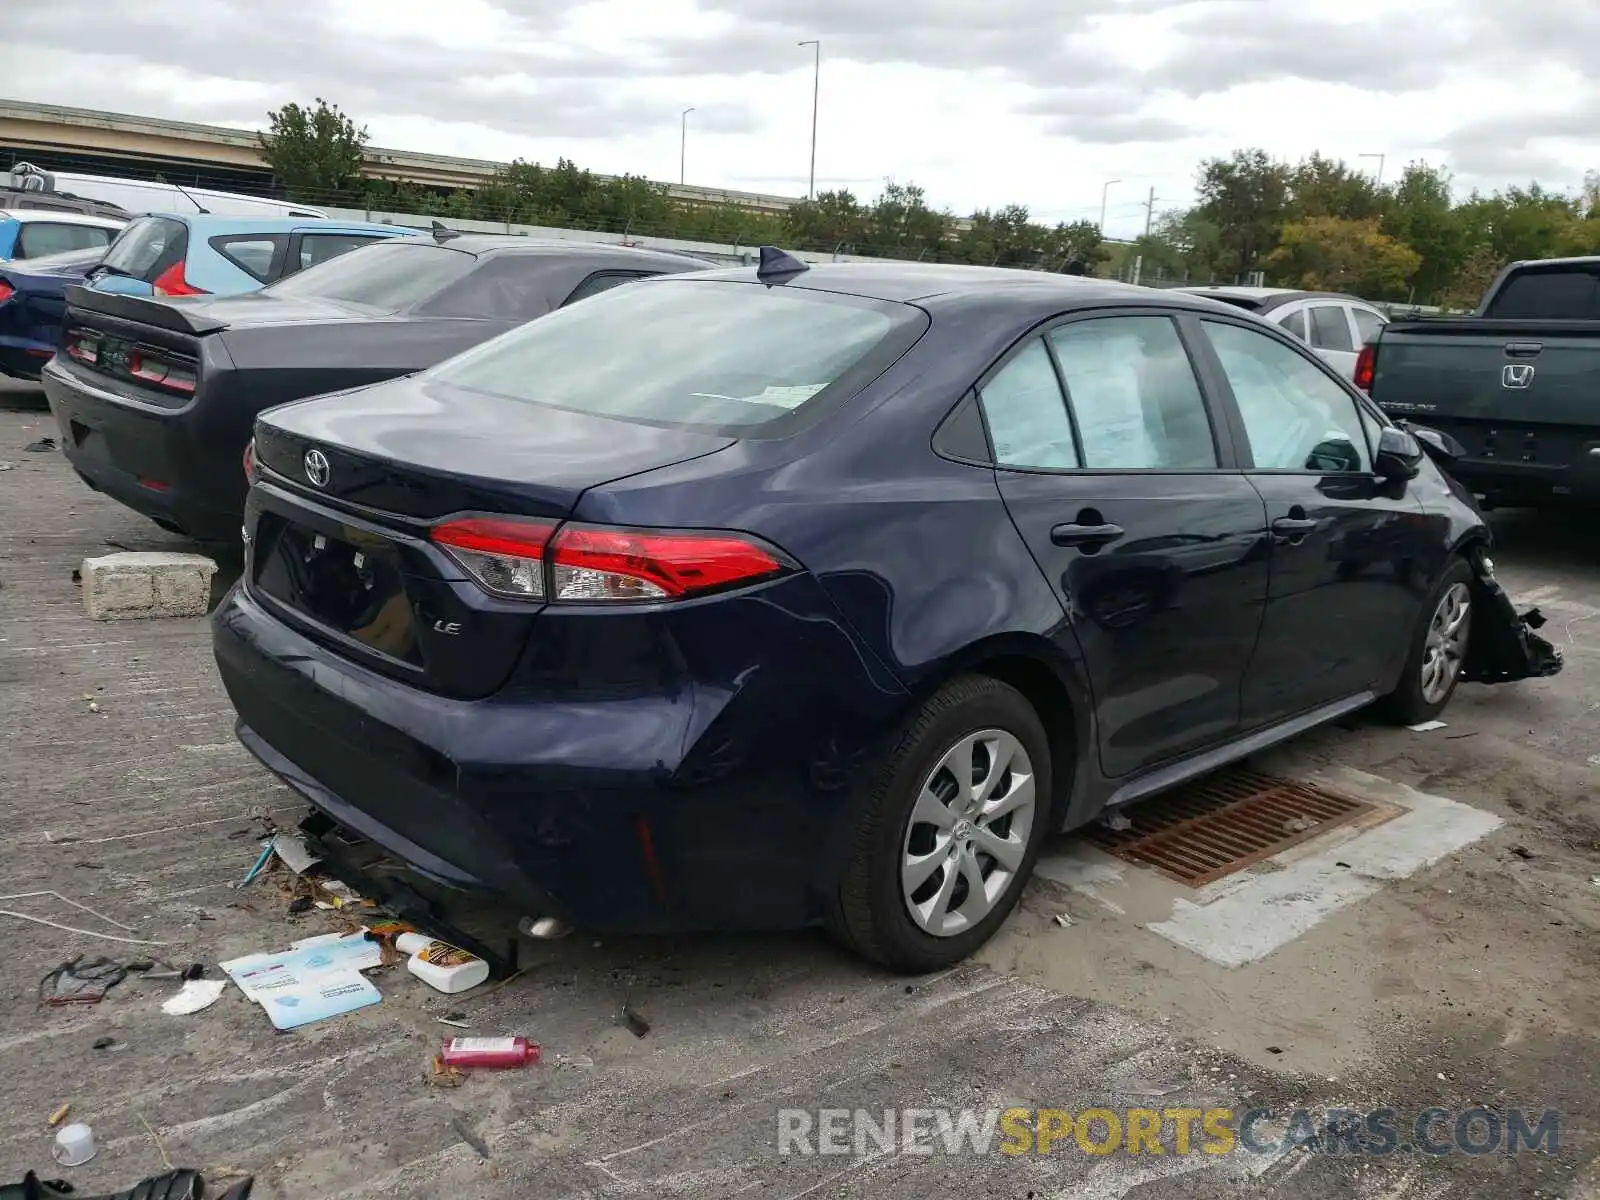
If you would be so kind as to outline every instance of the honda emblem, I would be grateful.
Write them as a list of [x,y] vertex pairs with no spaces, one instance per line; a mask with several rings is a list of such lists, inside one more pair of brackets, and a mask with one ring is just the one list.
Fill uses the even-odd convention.
[[1502,369],[1502,387],[1508,389],[1525,389],[1530,386],[1535,374],[1535,367],[1530,364],[1513,364],[1505,364]]

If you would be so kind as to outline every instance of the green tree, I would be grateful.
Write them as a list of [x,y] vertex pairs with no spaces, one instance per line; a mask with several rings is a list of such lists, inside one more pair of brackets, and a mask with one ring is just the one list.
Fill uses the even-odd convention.
[[1471,311],[1476,308],[1489,285],[1506,264],[1489,245],[1480,245],[1468,254],[1437,300],[1443,307],[1456,311]]
[[290,103],[268,114],[269,132],[257,134],[263,158],[292,197],[309,201],[339,200],[350,196],[361,176],[368,135],[365,126],[359,128],[336,106],[319,97],[310,108]]
[[873,253],[891,257],[932,257],[941,249],[950,225],[949,215],[928,207],[924,190],[913,184],[902,185],[886,179],[883,191],[866,212],[864,240],[870,245]]
[[810,249],[831,251],[865,243],[868,230],[868,214],[854,194],[847,189],[819,192],[814,200],[801,201],[791,206],[784,215],[789,238],[796,246]]
[[1274,160],[1262,149],[1237,150],[1228,158],[1212,159],[1202,163],[1197,178],[1197,215],[1218,230],[1221,257],[1218,265],[1223,272],[1241,280],[1259,268],[1262,259],[1275,248],[1280,230],[1289,213],[1291,168]]
[[959,232],[955,243],[953,255],[958,261],[978,265],[1033,267],[1048,265],[1054,270],[1056,264],[1044,264],[1045,251],[1043,227],[1030,223],[1028,209],[1021,205],[1008,205],[998,210],[981,210],[972,214],[967,227]]
[[1346,165],[1343,161],[1326,158],[1316,152],[1293,167],[1288,176],[1289,208],[1293,218],[1326,217],[1360,220],[1376,217],[1383,211],[1385,194],[1371,177]]
[[1409,246],[1381,232],[1377,218],[1358,220],[1318,215],[1283,227],[1277,248],[1263,260],[1266,266],[1291,285],[1311,290],[1349,292],[1376,299],[1406,296],[1410,279],[1421,263],[1421,256]]
[[1419,303],[1435,303],[1473,248],[1473,233],[1452,201],[1450,173],[1421,161],[1409,164],[1388,197],[1381,224],[1384,233],[1412,247],[1422,259],[1413,279],[1411,298]]

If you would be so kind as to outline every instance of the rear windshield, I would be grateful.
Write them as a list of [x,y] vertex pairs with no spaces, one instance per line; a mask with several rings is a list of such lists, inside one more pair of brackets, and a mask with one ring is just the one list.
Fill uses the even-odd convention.
[[168,266],[185,258],[188,231],[183,223],[165,218],[148,216],[135,219],[119,233],[102,260],[101,264],[117,273],[151,281]]
[[1591,263],[1522,269],[1511,274],[1490,301],[1484,316],[1509,319],[1538,319],[1551,320],[1600,318],[1600,264]]
[[433,369],[429,377],[454,387],[552,407],[657,425],[747,437],[786,434],[829,400],[851,396],[916,341],[928,324],[925,314],[910,306],[828,293],[723,281],[662,280],[611,290],[534,321]]
[[430,298],[472,268],[477,259],[470,253],[400,237],[355,249],[315,264],[266,288],[271,294],[330,300],[360,305],[384,313],[400,312]]

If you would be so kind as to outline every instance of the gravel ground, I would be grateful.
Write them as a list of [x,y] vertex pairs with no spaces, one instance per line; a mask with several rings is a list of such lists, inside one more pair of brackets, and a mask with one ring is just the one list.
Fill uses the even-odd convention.
[[[297,820],[295,799],[236,745],[202,621],[95,623],[84,618],[72,569],[109,548],[190,548],[81,485],[58,454],[22,450],[55,429],[36,391],[0,391],[0,521],[0,863],[13,893],[55,890],[164,945],[123,946],[8,918],[0,1020],[0,1183],[30,1167],[71,1177],[82,1195],[126,1186],[170,1160],[218,1173],[254,1171],[261,1197],[867,1196],[1316,1197],[1418,1198],[1595,1195],[1599,887],[1600,815],[1591,789],[1600,750],[1596,525],[1505,514],[1498,560],[1514,591],[1543,605],[1570,664],[1557,680],[1463,692],[1433,736],[1352,723],[1303,738],[1268,765],[1286,771],[1346,765],[1491,810],[1507,820],[1490,838],[1330,919],[1260,964],[1223,971],[1104,913],[1057,927],[1064,895],[1042,880],[983,960],[926,981],[888,978],[811,935],[524,943],[526,972],[504,987],[444,998],[396,969],[377,974],[381,1005],[283,1035],[235,991],[194,1017],[162,1014],[171,983],[129,979],[95,1007],[44,1010],[35,1003],[38,978],[77,953],[215,961],[333,928],[324,913],[292,918],[270,882],[233,891],[256,851],[246,834],[256,813]],[[1151,1155],[778,1155],[779,1108],[992,1107],[1467,1107],[1476,1102],[1562,1111],[1560,1152],[1511,1156]],[[454,1010],[481,1036],[522,1033],[544,1043],[545,1066],[473,1077],[450,1091],[426,1083],[429,1056]],[[97,1132],[99,1156],[72,1172],[51,1168],[46,1115],[66,1103]],[[49,898],[2,903],[62,923],[122,932]],[[637,1039],[616,1020],[625,998],[652,1026]]]

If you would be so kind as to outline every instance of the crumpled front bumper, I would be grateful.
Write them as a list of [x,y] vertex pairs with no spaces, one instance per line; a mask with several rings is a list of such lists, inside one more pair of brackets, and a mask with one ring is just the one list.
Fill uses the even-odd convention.
[[1561,651],[1535,632],[1546,620],[1536,607],[1520,614],[1509,596],[1494,575],[1492,563],[1484,549],[1478,548],[1469,555],[1475,575],[1473,586],[1475,604],[1474,620],[1462,676],[1464,680],[1489,684],[1511,682],[1528,678],[1553,676],[1562,670],[1564,663]]

